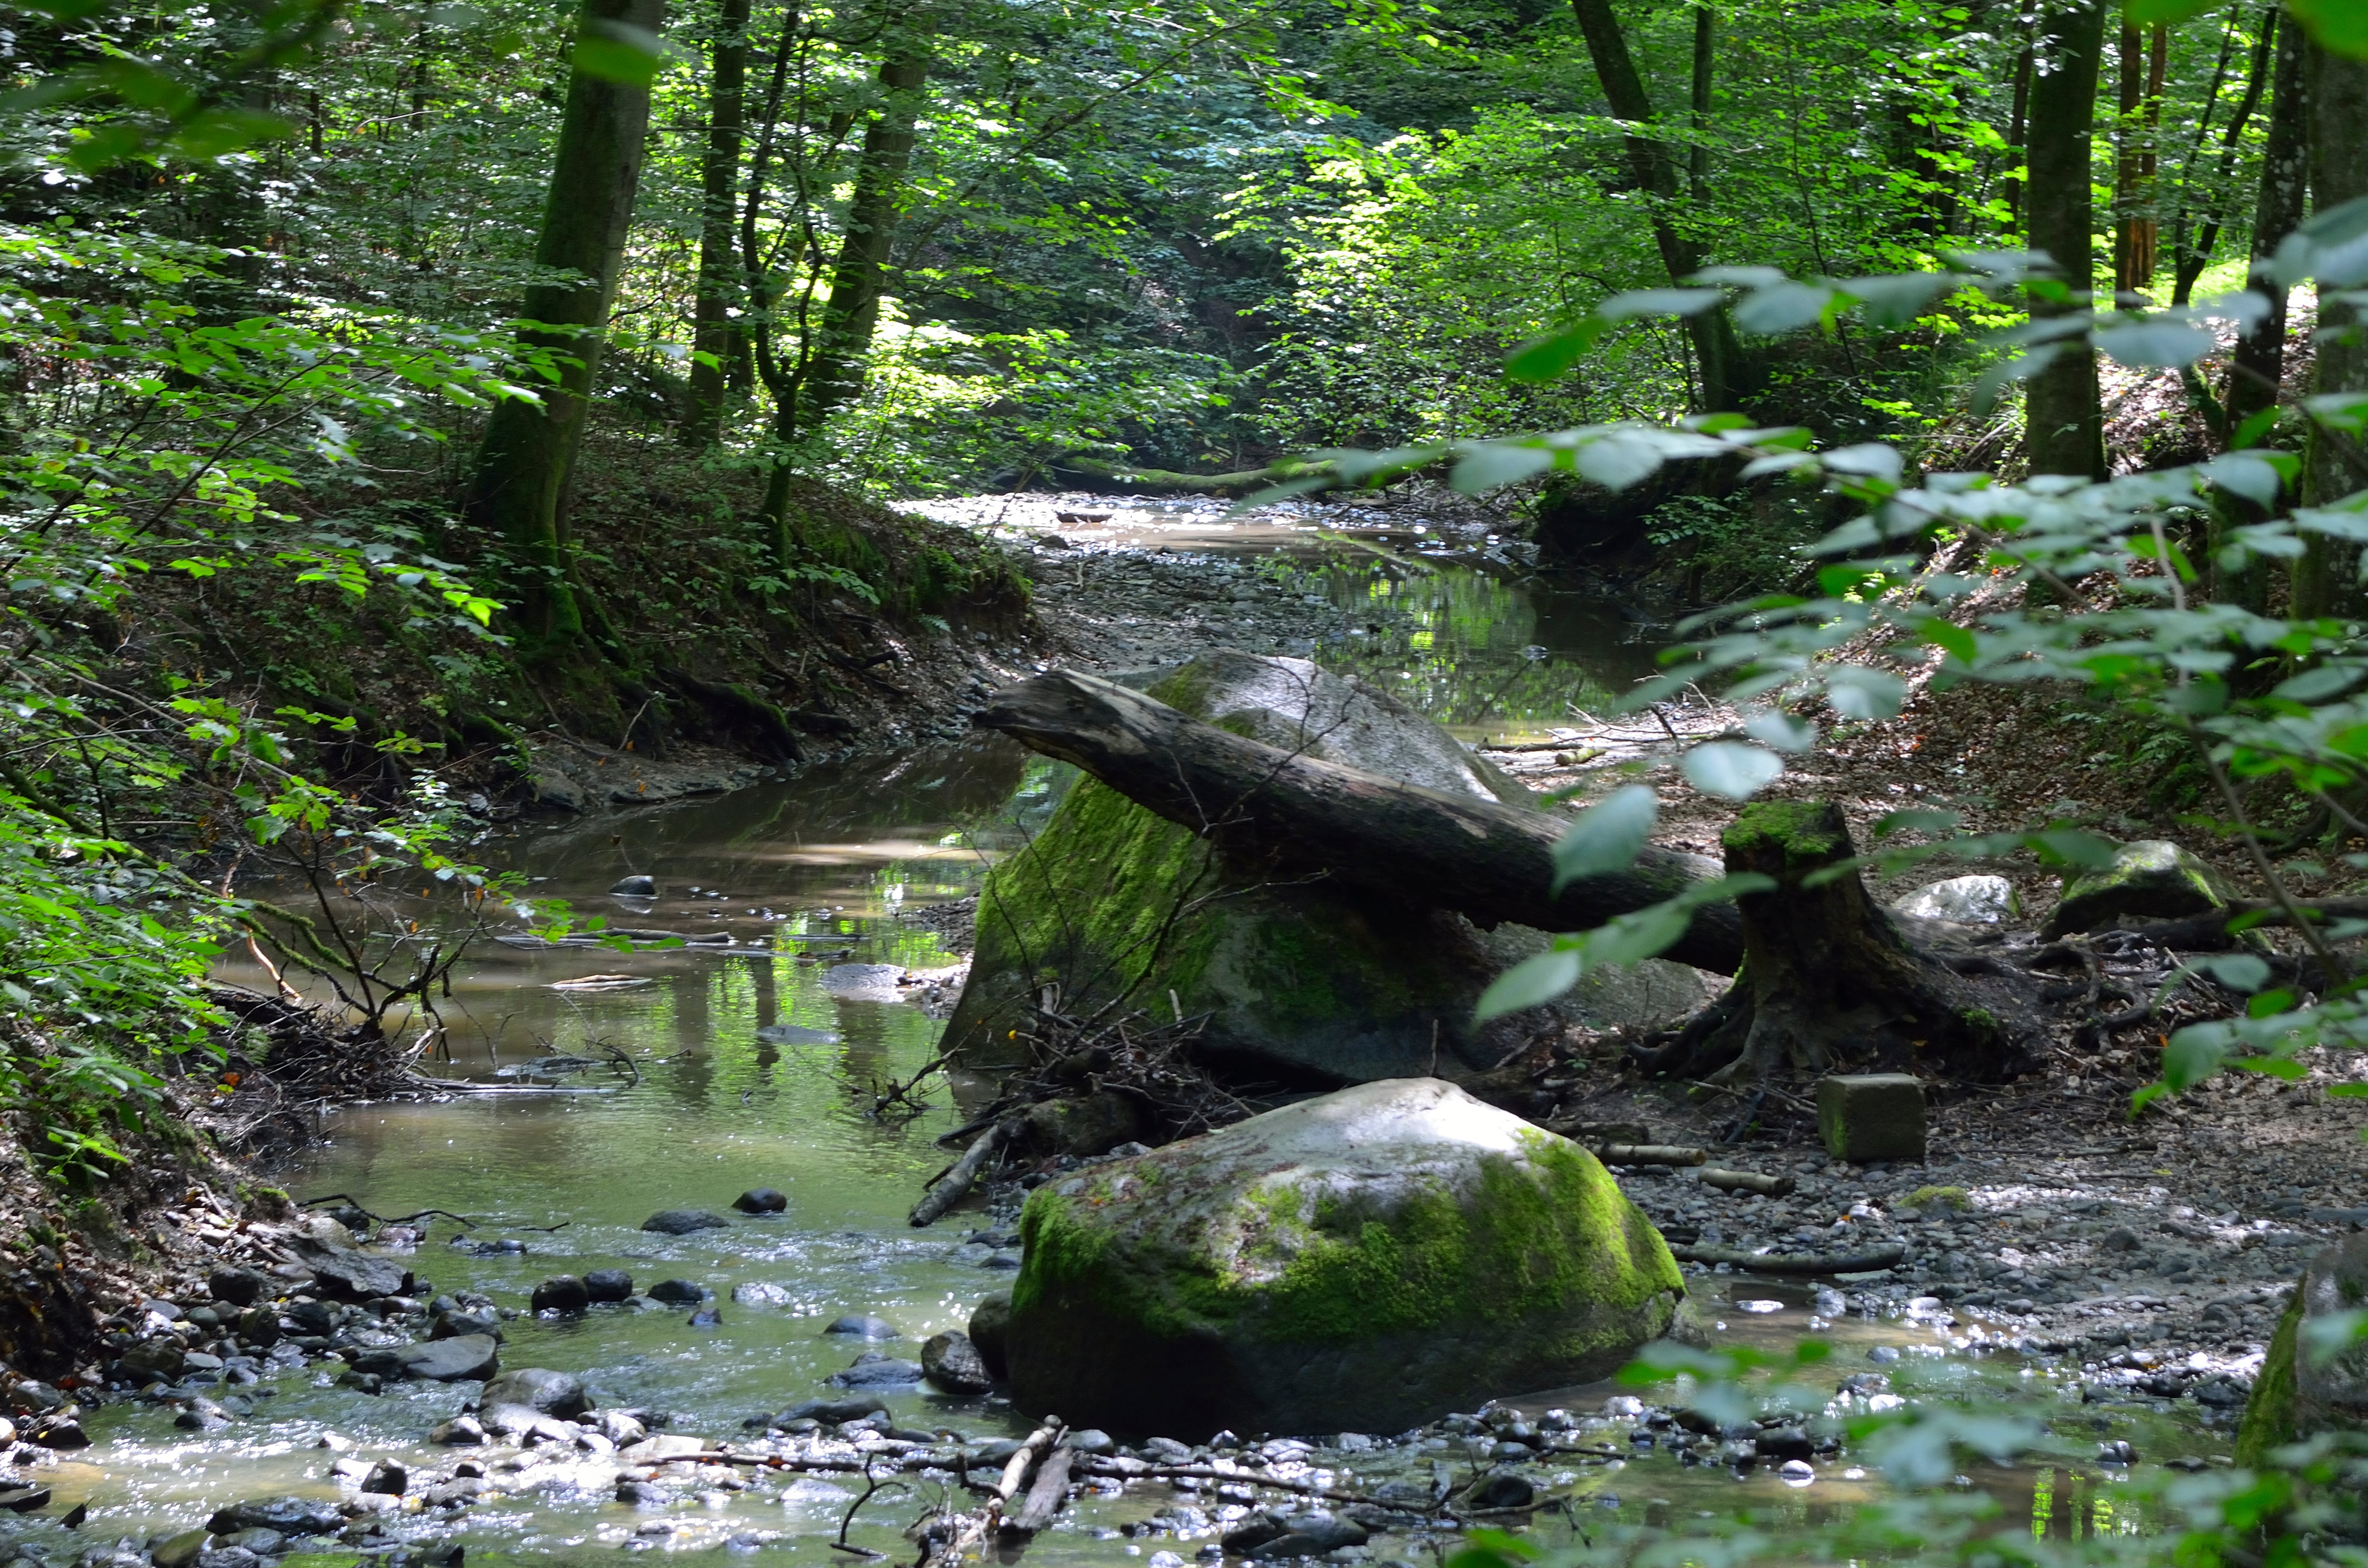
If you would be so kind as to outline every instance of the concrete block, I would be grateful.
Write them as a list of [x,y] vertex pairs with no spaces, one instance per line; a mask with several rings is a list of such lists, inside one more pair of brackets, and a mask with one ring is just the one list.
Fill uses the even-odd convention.
[[1926,1119],[1922,1085],[1908,1074],[1884,1074],[1828,1076],[1819,1081],[1816,1097],[1819,1133],[1830,1157],[1857,1164],[1877,1161],[1922,1160],[1926,1157]]

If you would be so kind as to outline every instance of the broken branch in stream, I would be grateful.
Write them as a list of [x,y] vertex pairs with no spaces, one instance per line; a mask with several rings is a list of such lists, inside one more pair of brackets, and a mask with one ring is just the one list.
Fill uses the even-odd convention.
[[1722,1247],[1672,1244],[1671,1254],[1680,1261],[1713,1265],[1724,1263],[1735,1268],[1768,1273],[1813,1275],[1868,1272],[1895,1267],[1905,1258],[1905,1245],[1888,1244],[1857,1254],[1839,1255],[1756,1253]]
[[926,1227],[948,1211],[967,1194],[987,1162],[1020,1123],[1019,1117],[1009,1117],[993,1125],[973,1142],[968,1150],[926,1194],[910,1213],[909,1221],[914,1228]]
[[312,1208],[335,1203],[342,1203],[377,1224],[401,1224],[429,1217],[440,1217],[451,1220],[464,1227],[473,1229],[480,1222],[438,1208],[425,1209],[410,1214],[392,1217],[379,1215],[362,1207],[357,1199],[345,1193],[336,1193],[300,1201],[299,1208]]

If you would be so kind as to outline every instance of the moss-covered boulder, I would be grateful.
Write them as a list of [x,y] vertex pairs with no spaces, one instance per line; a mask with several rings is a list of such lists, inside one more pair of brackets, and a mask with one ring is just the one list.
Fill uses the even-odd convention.
[[2305,1354],[2308,1322],[2368,1307],[2368,1233],[2356,1233],[2314,1256],[2269,1346],[2239,1428],[2235,1455],[2239,1464],[2257,1465],[2274,1448],[2329,1429],[2368,1429],[2368,1344],[2354,1344],[2323,1361]]
[[2217,872],[2189,851],[2167,840],[2136,841],[2118,847],[2110,865],[2072,878],[2042,930],[2049,941],[2064,935],[2104,928],[2125,916],[2146,920],[2179,918],[2223,907],[2232,895]]
[[[1474,1025],[1474,1004],[1491,978],[1544,946],[1543,935],[1510,925],[1484,932],[1459,915],[1425,905],[1417,886],[1394,903],[1313,879],[1224,862],[1201,838],[1091,779],[1078,780],[1029,847],[994,867],[980,897],[973,966],[945,1037],[965,1067],[991,1071],[1020,1061],[1017,1041],[1043,987],[1058,986],[1064,1012],[1086,1016],[1115,1001],[1159,1017],[1207,1015],[1204,1049],[1285,1079],[1338,1084],[1491,1064],[1538,1026],[1531,1015]],[[1238,734],[1431,789],[1529,805],[1531,795],[1432,722],[1367,684],[1326,674],[1306,661],[1219,651],[1146,678],[1148,695]],[[1691,1013],[1705,997],[1696,971],[1658,962],[1591,979],[1561,1007],[1564,1017],[1591,1022],[1657,1022]]]
[[1118,1432],[1200,1438],[1226,1426],[1244,1433],[1395,1432],[1458,1407],[1602,1377],[1673,1324],[1685,1293],[1681,1276],[1661,1237],[1588,1153],[1434,1078],[1369,1083],[1268,1113],[1217,1132],[1082,1171],[1038,1188],[1022,1214],[1023,1266],[1015,1284],[1004,1348],[1013,1394],[1024,1409]]

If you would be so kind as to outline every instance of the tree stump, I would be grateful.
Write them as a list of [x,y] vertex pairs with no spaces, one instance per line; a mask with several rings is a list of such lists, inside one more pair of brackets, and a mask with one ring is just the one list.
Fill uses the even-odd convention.
[[1649,1071],[1722,1084],[1873,1068],[1995,1082],[2014,1076],[2033,1063],[2041,1023],[2031,983],[2011,973],[1972,975],[1956,972],[1939,952],[1912,939],[1898,919],[1872,899],[1850,860],[1856,853],[1840,811],[1830,802],[1768,801],[1748,806],[1722,836],[1726,869],[1769,876],[1776,887],[1738,899],[1746,955],[1732,987],[1659,1051],[1640,1053]]

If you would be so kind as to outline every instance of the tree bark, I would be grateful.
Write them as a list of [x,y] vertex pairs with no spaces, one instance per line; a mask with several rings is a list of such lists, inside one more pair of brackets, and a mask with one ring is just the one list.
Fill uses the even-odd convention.
[[[621,267],[643,155],[651,100],[647,86],[594,75],[579,68],[573,73],[535,254],[537,266],[566,276],[533,285],[526,292],[521,341],[567,357],[557,385],[544,388],[541,405],[512,398],[495,406],[482,442],[465,509],[472,523],[507,542],[517,576],[512,615],[530,653],[556,653],[580,638],[585,623],[572,586],[563,503]],[[603,31],[620,25],[656,33],[665,24],[665,0],[582,0],[579,31]]]
[[[1069,761],[1159,816],[1200,833],[1231,858],[1255,865],[1319,871],[1381,898],[1459,911],[1484,926],[1510,921],[1555,931],[1586,928],[1668,898],[1716,871],[1700,858],[1648,847],[1628,871],[1585,879],[1554,892],[1552,850],[1568,823],[1561,817],[1403,784],[1234,735],[1125,687],[1087,676],[1058,670],[995,694],[974,721],[1044,755]],[[1687,933],[1666,956],[1717,972],[1733,973],[1742,958],[1741,922],[1731,904],[1697,909]]]
[[886,263],[905,201],[905,176],[910,163],[927,62],[917,50],[907,48],[884,61],[878,74],[885,100],[865,132],[841,248],[818,331],[817,349],[806,383],[808,427],[820,424],[832,411],[860,395],[885,285]]
[[2026,40],[2018,53],[2005,157],[2007,175],[2006,202],[2009,222],[2020,226],[2028,179],[2023,167],[2027,153],[2028,120],[2033,69],[2033,47],[2026,31]]
[[1817,882],[1815,876],[1855,856],[1842,813],[1829,802],[1778,802],[1749,805],[1723,835],[1727,871],[1769,876],[1778,886],[1738,900],[1746,958],[1733,987],[1663,1050],[1645,1056],[1649,1071],[1720,1083],[1850,1070],[1944,1071],[1956,1077],[1999,1082],[2031,1066],[2041,1037],[2032,985],[2015,978],[1963,976],[1909,940],[1853,873]]
[[[2044,14],[2038,28],[2038,58],[2045,72],[2033,91],[2029,137],[2029,244],[2051,256],[2071,298],[2059,303],[2034,292],[2030,306],[2034,318],[2089,311],[2094,273],[2090,147],[2105,15],[2101,0],[2065,0]],[[2096,356],[2084,341],[2057,347],[2050,361],[2028,381],[2026,394],[2026,445],[2031,472],[2102,478],[2105,469]]]
[[751,0],[723,0],[717,34],[712,48],[708,139],[702,163],[702,215],[693,333],[694,359],[689,372],[690,409],[681,432],[688,444],[710,447],[721,438],[731,367],[738,357],[736,315],[745,300],[734,232],[746,108],[746,79]]
[[[2310,176],[2314,211],[2322,213],[2368,194],[2368,62],[2338,55],[2314,42],[2307,45],[2306,85]],[[2294,562],[2291,611],[2296,618],[2359,614],[2362,607],[2358,544],[2312,533],[2305,555]],[[2368,347],[2359,308],[2322,293],[2311,390],[2320,395],[2368,389]],[[2368,482],[2356,466],[2357,436],[2336,440],[2314,425],[2305,453],[2302,496],[2306,505],[2324,506],[2346,496]]]
[[1690,88],[1690,128],[1695,140],[1688,154],[1688,199],[1698,213],[1708,204],[1709,152],[1706,141],[1713,90],[1715,61],[1715,13],[1709,0],[1695,0]]
[[[1682,198],[1678,165],[1667,144],[1647,133],[1656,118],[1649,97],[1609,0],[1571,0],[1600,83],[1614,116],[1631,126],[1625,139],[1632,175],[1647,206],[1658,250],[1672,282],[1681,282],[1701,269],[1704,262],[1698,244],[1676,226],[1673,211]],[[1759,391],[1757,374],[1738,343],[1725,310],[1713,308],[1685,319],[1697,363],[1703,410],[1729,411]]]
[[2304,219],[2309,181],[2306,34],[2280,16],[2276,23],[2275,58],[2271,112],[2252,224],[2250,246],[2255,284],[2270,301],[2269,313],[2237,340],[2225,405],[2231,430],[2248,417],[2274,404],[2283,378],[2287,331],[2287,290],[2266,281],[2260,269]]
[[[2195,284],[2210,263],[2222,232],[2224,213],[2243,147],[2242,135],[2269,86],[2273,70],[2282,68],[2283,53],[2278,51],[2278,13],[2274,8],[2265,13],[2263,30],[2255,46],[2241,98],[2229,124],[2223,132],[2218,171],[2209,185],[2193,240],[2189,241],[2186,191],[2193,187],[2197,165],[2202,161],[2204,128],[2199,124],[2181,177],[2182,198],[2172,233],[2174,284],[2171,304],[2180,308],[2190,303]],[[2220,76],[2215,74],[2210,97],[2216,99]],[[2272,147],[2278,132],[2273,120],[2270,132]]]

